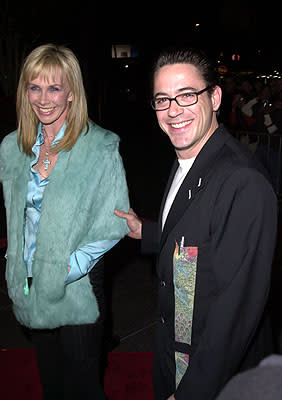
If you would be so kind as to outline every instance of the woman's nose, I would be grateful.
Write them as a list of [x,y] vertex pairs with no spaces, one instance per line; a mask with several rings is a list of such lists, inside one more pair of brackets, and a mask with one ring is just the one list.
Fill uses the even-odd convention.
[[40,94],[39,102],[43,105],[48,103],[49,100],[48,99],[47,91],[43,90],[42,90]]

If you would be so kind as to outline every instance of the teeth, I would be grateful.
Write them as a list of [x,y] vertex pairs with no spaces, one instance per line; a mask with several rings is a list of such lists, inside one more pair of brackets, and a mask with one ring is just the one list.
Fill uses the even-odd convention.
[[170,125],[174,128],[182,128],[182,127],[186,126],[192,122],[190,121],[184,121],[184,122],[172,124]]
[[40,108],[40,111],[43,113],[48,113],[53,110],[53,108],[45,109]]

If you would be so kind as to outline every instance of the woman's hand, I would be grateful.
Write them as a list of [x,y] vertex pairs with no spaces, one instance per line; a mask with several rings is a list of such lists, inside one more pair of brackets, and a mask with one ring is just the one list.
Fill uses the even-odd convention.
[[136,239],[141,239],[142,237],[142,223],[135,213],[131,207],[128,213],[117,209],[114,210],[115,215],[121,218],[122,218],[126,219],[128,227],[129,227],[130,231],[128,234],[129,237]]

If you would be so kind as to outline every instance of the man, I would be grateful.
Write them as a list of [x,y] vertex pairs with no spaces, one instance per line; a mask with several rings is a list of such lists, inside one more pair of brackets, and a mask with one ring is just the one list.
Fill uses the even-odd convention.
[[143,252],[157,252],[157,271],[159,279],[159,321],[157,326],[153,373],[153,379],[155,395],[158,400],[187,399],[191,400],[214,399],[226,382],[237,372],[255,365],[272,350],[264,315],[270,286],[271,268],[276,236],[277,208],[276,196],[263,170],[246,150],[217,121],[217,115],[221,102],[221,89],[217,84],[213,66],[203,52],[192,49],[165,52],[160,55],[154,70],[154,93],[152,103],[160,127],[168,136],[175,149],[177,158],[172,168],[161,206],[158,223],[140,221],[132,209],[127,213],[115,209],[116,215],[126,219],[130,230],[129,237],[141,239]]

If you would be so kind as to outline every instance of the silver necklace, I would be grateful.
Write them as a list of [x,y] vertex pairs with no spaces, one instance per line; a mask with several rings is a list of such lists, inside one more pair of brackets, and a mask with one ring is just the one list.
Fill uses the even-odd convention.
[[[48,171],[49,165],[51,165],[51,161],[49,159],[49,151],[47,149],[46,143],[45,145],[46,149],[45,154],[45,158],[42,162],[42,163],[44,166],[45,171]],[[48,136],[45,131],[43,124],[42,125],[42,134],[44,138],[44,142],[45,144],[45,139],[47,143],[47,138]],[[49,148],[51,147],[49,142],[48,144]],[[49,141],[49,138],[48,139]]]

